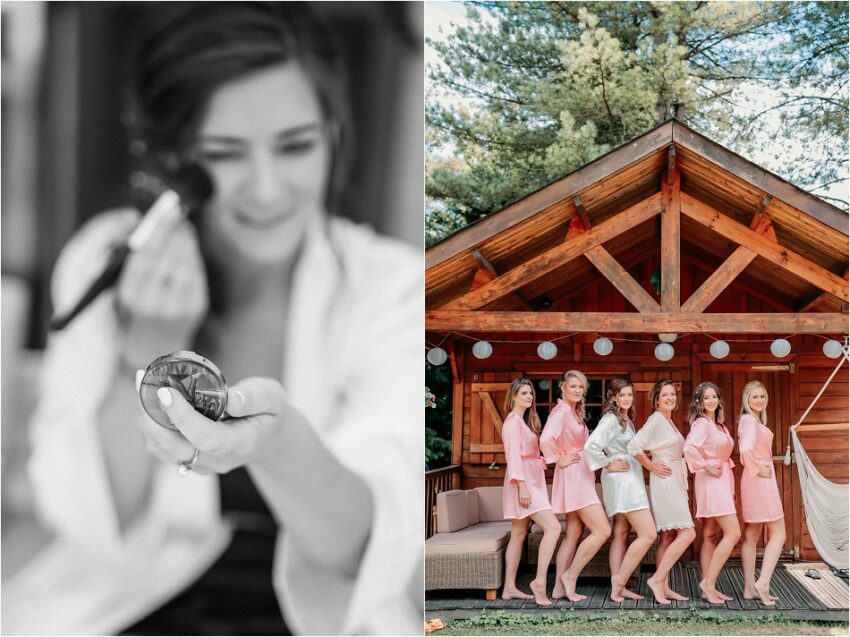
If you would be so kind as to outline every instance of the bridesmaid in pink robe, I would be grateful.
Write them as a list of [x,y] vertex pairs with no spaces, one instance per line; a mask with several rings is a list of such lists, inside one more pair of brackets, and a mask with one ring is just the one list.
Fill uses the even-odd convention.
[[[556,576],[553,598],[565,597],[571,601],[581,601],[587,597],[576,593],[577,580],[582,570],[611,535],[611,526],[596,492],[594,473],[583,458],[583,449],[589,433],[584,421],[584,400],[588,385],[586,377],[577,370],[566,371],[560,385],[563,397],[551,411],[539,440],[547,463],[556,463],[552,492],[553,512],[566,514],[566,535],[556,555]],[[585,525],[591,533],[579,544]]]
[[[738,429],[740,459],[745,468],[741,477],[741,494],[742,514],[745,525],[741,553],[744,576],[744,599],[751,599],[758,596],[764,605],[773,606],[778,598],[770,595],[770,581],[786,539],[784,515],[782,501],[773,471],[773,434],[767,425],[766,410],[768,399],[765,387],[758,381],[751,381],[743,388],[742,405]],[[764,551],[759,580],[755,581],[756,549],[763,527],[767,527],[767,541]]]
[[[700,553],[700,562],[702,577],[699,586],[703,597],[713,604],[722,604],[730,598],[716,589],[716,581],[722,568],[741,536],[740,526],[737,519],[733,470],[734,464],[730,458],[734,445],[734,440],[724,424],[724,407],[719,387],[712,382],[703,382],[697,387],[689,410],[690,432],[685,441],[683,452],[690,471],[695,474],[694,490],[697,507],[696,518],[703,518],[703,540]],[[722,538],[718,543],[718,528]]]
[[503,489],[503,511],[505,519],[512,519],[511,535],[505,554],[505,580],[502,599],[528,599],[532,597],[516,587],[516,575],[531,519],[543,528],[544,534],[540,544],[536,577],[530,584],[535,602],[541,606],[548,606],[552,603],[546,596],[547,571],[560,534],[560,524],[551,509],[545,475],[546,464],[538,448],[538,438],[541,428],[540,421],[536,411],[534,388],[530,380],[522,378],[513,381],[505,398],[505,410],[510,412],[503,423],[501,434],[507,463]]

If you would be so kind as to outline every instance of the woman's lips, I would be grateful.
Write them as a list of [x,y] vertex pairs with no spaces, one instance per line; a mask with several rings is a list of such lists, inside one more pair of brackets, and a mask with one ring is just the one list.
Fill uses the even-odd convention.
[[254,215],[241,211],[237,211],[235,215],[236,220],[241,224],[257,230],[267,230],[275,228],[285,222],[291,215],[281,213],[277,213],[269,215]]

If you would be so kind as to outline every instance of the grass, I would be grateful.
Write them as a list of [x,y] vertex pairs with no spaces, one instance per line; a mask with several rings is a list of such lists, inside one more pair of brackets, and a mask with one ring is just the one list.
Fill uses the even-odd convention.
[[445,629],[433,633],[436,637],[444,635],[684,635],[848,635],[848,624],[844,622],[797,621],[778,615],[747,617],[721,615],[712,611],[693,610],[673,617],[669,614],[637,615],[624,611],[619,615],[577,615],[569,610],[560,612],[536,615],[498,611],[482,611],[481,615],[470,619],[458,619],[448,622]]

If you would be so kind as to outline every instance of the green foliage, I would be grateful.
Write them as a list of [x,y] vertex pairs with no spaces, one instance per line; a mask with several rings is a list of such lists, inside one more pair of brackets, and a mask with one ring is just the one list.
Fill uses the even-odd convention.
[[[657,122],[674,112],[690,125],[742,154],[754,154],[772,137],[784,141],[769,168],[804,185],[815,186],[846,176],[847,136],[847,17],[846,2],[467,2],[467,22],[445,41],[428,40],[443,62],[428,68],[426,191],[430,198],[426,213],[429,243],[523,196],[572,171],[651,128]],[[784,153],[797,142],[806,157]],[[774,102],[770,109],[763,106],[767,94]]]
[[426,385],[434,395],[435,408],[425,408],[425,439],[426,455],[425,460],[429,469],[434,469],[449,465],[451,458],[452,398],[452,386],[451,367],[446,363],[435,367],[426,361]]

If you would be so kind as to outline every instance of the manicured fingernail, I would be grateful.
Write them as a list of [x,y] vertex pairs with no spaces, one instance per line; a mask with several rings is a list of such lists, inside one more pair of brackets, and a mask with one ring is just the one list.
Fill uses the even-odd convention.
[[235,396],[237,396],[240,402],[239,408],[240,410],[244,409],[244,408],[246,404],[246,400],[244,394],[239,390],[234,388],[233,392]]
[[173,403],[173,399],[170,392],[167,388],[161,388],[157,390],[157,394],[158,398],[162,405],[166,407],[170,407]]

